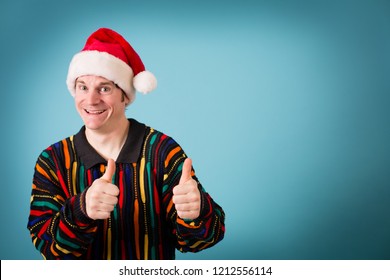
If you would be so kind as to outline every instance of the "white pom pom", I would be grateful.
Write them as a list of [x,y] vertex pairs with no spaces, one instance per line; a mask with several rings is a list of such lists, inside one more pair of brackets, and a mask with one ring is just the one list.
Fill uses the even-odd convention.
[[154,90],[157,86],[157,81],[154,75],[150,72],[145,70],[145,71],[138,73],[133,79],[133,83],[134,87],[137,91],[141,93],[146,94]]

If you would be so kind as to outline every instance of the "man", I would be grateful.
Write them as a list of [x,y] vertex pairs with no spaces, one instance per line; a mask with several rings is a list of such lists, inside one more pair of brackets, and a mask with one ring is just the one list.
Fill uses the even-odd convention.
[[28,227],[34,245],[46,259],[175,259],[175,248],[183,252],[196,252],[214,245],[224,237],[224,211],[205,191],[196,176],[191,162],[182,149],[172,138],[133,119],[126,119],[125,108],[134,101],[136,91],[147,93],[153,90],[157,84],[155,77],[146,70],[139,56],[125,39],[113,30],[102,28],[90,35],[82,51],[76,54],[70,63],[66,85],[74,98],[76,108],[85,124],[78,133],[50,146],[42,152],[37,161],[33,180],[30,213]]

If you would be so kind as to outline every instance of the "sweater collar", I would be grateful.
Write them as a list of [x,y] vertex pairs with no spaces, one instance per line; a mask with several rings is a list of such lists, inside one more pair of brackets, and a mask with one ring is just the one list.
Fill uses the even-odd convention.
[[[125,143],[116,161],[118,163],[132,163],[137,162],[141,153],[142,145],[144,139],[145,133],[145,125],[133,119],[129,119],[130,125],[128,135]],[[97,152],[90,144],[87,140],[85,133],[85,125],[80,130],[74,137],[75,150],[86,169],[88,169],[98,164],[105,164],[107,161],[100,155]]]

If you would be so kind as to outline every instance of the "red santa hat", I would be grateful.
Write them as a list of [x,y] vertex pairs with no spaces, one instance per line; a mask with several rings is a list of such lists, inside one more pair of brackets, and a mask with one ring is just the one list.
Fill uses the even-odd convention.
[[135,98],[135,91],[146,94],[155,89],[157,85],[157,81],[154,75],[150,72],[145,70],[145,67],[139,56],[127,41],[119,33],[107,28],[100,28],[89,36],[83,49],[73,57],[69,66],[68,74],[66,83],[71,94],[75,96],[75,82],[78,77],[85,75],[94,75],[103,77],[117,84],[125,93],[129,98],[131,103]]

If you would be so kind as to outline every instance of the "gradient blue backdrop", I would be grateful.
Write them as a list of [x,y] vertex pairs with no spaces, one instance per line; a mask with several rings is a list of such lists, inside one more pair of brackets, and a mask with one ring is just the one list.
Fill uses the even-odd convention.
[[343,0],[305,1],[96,1],[33,1],[3,0],[0,20],[1,40],[0,64],[1,90],[1,202],[0,259],[42,259],[31,243],[27,227],[31,182],[35,161],[40,152],[50,144],[77,132],[82,125],[65,84],[68,64],[73,54],[80,50],[89,34],[102,26],[113,28],[123,34],[139,53],[147,67],[159,80],[158,90],[147,96],[139,95],[126,114],[174,137],[192,158],[198,175],[208,191],[226,212],[226,237],[219,245],[198,254],[177,254],[178,259],[390,259],[390,76],[390,2],[385,0],[347,1]]

